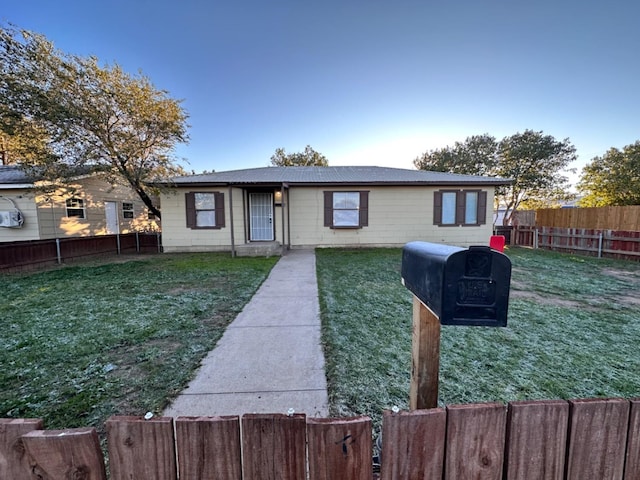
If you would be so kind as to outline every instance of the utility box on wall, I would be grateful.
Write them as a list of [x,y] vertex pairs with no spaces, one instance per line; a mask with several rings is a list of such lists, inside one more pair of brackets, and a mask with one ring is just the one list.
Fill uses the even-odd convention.
[[439,318],[442,325],[458,325],[506,327],[511,271],[511,263],[508,257],[497,251],[485,246],[473,246],[466,249],[459,247],[423,242],[410,242],[403,247],[402,268],[402,280],[404,285]]

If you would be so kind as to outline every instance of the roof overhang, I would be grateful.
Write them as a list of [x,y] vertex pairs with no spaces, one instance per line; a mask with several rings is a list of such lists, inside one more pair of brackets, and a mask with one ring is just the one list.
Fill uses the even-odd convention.
[[34,184],[30,183],[11,183],[7,184],[0,184],[0,190],[17,189],[29,189],[34,188]]
[[[346,182],[286,182],[286,188],[299,187],[323,187],[342,186],[346,187],[351,186],[401,186],[412,187],[469,186],[476,186],[493,187],[512,184],[513,180],[497,181],[498,182],[474,181],[459,182],[451,181],[425,182],[356,182],[352,181]],[[234,187],[241,188],[264,187],[282,187],[282,182],[186,182],[174,183],[168,182],[166,183],[154,183],[155,186],[167,188],[191,188],[214,187]]]

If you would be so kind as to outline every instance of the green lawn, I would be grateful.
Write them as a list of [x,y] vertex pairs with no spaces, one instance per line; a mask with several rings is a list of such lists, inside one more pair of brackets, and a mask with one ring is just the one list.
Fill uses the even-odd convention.
[[0,417],[43,417],[47,428],[77,427],[90,425],[102,430],[104,420],[113,414],[139,415],[149,411],[158,413],[166,406],[167,400],[185,387],[202,358],[212,349],[228,324],[240,311],[266,277],[277,258],[233,258],[224,254],[166,254],[137,260],[106,264],[93,263],[66,267],[38,273],[2,275],[0,283],[3,298],[0,307]]
[[[0,304],[0,417],[42,417],[48,429],[93,425],[102,431],[104,419],[113,414],[143,414],[148,411],[160,412],[169,399],[185,387],[203,356],[212,349],[224,330],[255,292],[277,259],[235,258],[222,254],[164,255],[108,264],[93,263],[65,267],[37,273],[4,275],[0,278],[3,300]],[[640,294],[640,264],[519,249],[508,250],[514,266],[508,328],[442,327],[440,402],[446,404],[481,401],[605,396],[640,397]],[[378,425],[382,410],[396,405],[406,409],[409,396],[412,296],[400,283],[400,249],[318,250],[317,265],[332,416],[370,414]]]
[[[509,249],[506,253],[512,259],[513,271],[507,328],[443,326],[441,336],[440,404],[529,399],[615,396],[626,397],[640,396],[640,267],[640,263],[599,259],[523,249]],[[400,284],[401,249],[334,250],[320,248],[316,254],[331,409],[333,415],[370,414],[378,425],[381,411],[392,406],[407,407],[410,381],[412,301],[410,292]]]

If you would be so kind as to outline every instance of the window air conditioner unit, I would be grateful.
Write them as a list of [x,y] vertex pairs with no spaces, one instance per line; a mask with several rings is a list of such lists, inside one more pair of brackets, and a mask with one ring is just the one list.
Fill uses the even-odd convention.
[[11,211],[0,211],[0,227],[11,228],[21,228],[24,222],[21,212],[17,210]]

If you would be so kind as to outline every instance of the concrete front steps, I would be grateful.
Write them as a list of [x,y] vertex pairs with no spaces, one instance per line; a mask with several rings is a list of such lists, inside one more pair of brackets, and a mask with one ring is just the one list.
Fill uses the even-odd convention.
[[272,242],[254,242],[240,245],[236,245],[235,249],[237,257],[259,257],[282,256],[282,245],[276,241]]

